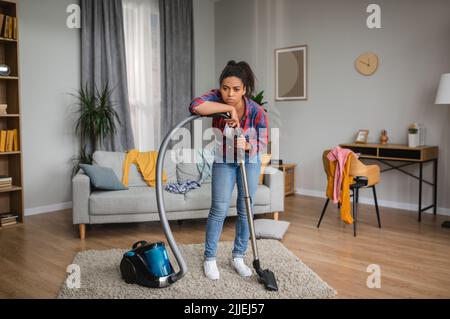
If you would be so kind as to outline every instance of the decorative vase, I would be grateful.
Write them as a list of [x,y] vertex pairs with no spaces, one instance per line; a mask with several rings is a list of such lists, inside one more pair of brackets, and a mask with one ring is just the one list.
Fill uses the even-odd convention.
[[386,145],[389,139],[388,134],[387,136],[387,132],[388,131],[384,130],[381,132],[380,139],[380,144],[385,145]]
[[412,148],[414,148],[418,146],[419,142],[419,138],[418,134],[408,134],[408,146]]

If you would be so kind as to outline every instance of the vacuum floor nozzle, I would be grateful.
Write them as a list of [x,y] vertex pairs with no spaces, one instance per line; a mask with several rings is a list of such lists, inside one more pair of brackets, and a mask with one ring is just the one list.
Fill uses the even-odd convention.
[[271,270],[267,269],[265,270],[261,269],[260,265],[259,260],[255,260],[253,263],[255,270],[259,276],[260,278],[261,283],[263,283],[266,289],[266,290],[273,291],[278,291],[278,287],[276,279],[274,274]]

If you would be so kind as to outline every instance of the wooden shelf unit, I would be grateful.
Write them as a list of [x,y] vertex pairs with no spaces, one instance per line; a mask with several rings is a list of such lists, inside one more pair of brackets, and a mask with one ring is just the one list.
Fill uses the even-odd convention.
[[[2,33],[0,36],[0,64],[5,64],[9,66],[11,71],[10,75],[6,77],[0,76],[0,104],[7,104],[7,115],[0,115],[0,130],[12,130],[17,129],[18,135],[18,139],[19,151],[5,152],[0,152],[0,175],[12,177],[12,188],[0,190],[0,215],[7,214],[13,214],[18,216],[18,222],[23,223],[24,210],[23,187],[23,162],[21,147],[21,120],[20,101],[19,72],[19,32],[17,32],[17,39],[4,38]],[[17,1],[10,1],[0,0],[0,13],[12,17],[16,17],[17,23],[19,19],[18,14]]]
[[294,195],[296,190],[295,182],[296,178],[295,170],[296,170],[297,165],[295,164],[285,164],[279,165],[271,164],[271,166],[280,170],[284,172],[284,177],[285,197],[290,195]]

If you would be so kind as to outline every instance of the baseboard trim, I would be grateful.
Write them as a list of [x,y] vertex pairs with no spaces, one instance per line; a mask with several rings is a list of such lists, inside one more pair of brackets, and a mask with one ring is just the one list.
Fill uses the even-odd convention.
[[[378,199],[378,206],[391,208],[400,209],[408,211],[417,212],[418,208],[417,204],[406,203],[391,201],[382,200]],[[325,198],[325,194],[323,191],[319,191],[306,189],[296,189],[296,194],[321,198]],[[441,215],[450,216],[450,208],[444,208],[438,207],[437,214]],[[373,205],[373,198],[360,197],[359,202],[364,204]],[[424,213],[433,213],[431,208]]]
[[64,210],[72,208],[72,202],[68,202],[64,203],[61,203],[38,207],[25,209],[25,216],[29,216],[43,214]]

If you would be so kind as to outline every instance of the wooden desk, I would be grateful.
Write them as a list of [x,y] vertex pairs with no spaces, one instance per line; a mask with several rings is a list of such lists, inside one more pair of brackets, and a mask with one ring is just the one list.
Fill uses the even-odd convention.
[[[407,175],[419,180],[418,218],[419,222],[421,221],[421,213],[433,207],[433,212],[436,216],[437,208],[437,184],[438,156],[439,148],[436,146],[422,146],[414,148],[410,148],[404,145],[400,145],[388,144],[384,145],[378,144],[341,144],[340,147],[350,149],[355,153],[360,154],[360,159],[367,159],[376,160],[390,167],[389,168],[381,170],[382,173],[393,170],[397,170]],[[423,182],[433,187],[433,205],[423,208],[422,207],[422,190]],[[429,162],[433,162],[433,182],[429,182],[423,179],[423,165]],[[419,164],[419,176],[414,175],[402,169],[413,164]],[[400,165],[393,165],[387,161],[402,162]]]
[[280,170],[283,171],[284,175],[285,192],[285,196],[287,196],[295,194],[295,170],[297,165],[295,164],[290,164],[276,165],[272,164],[271,166]]

